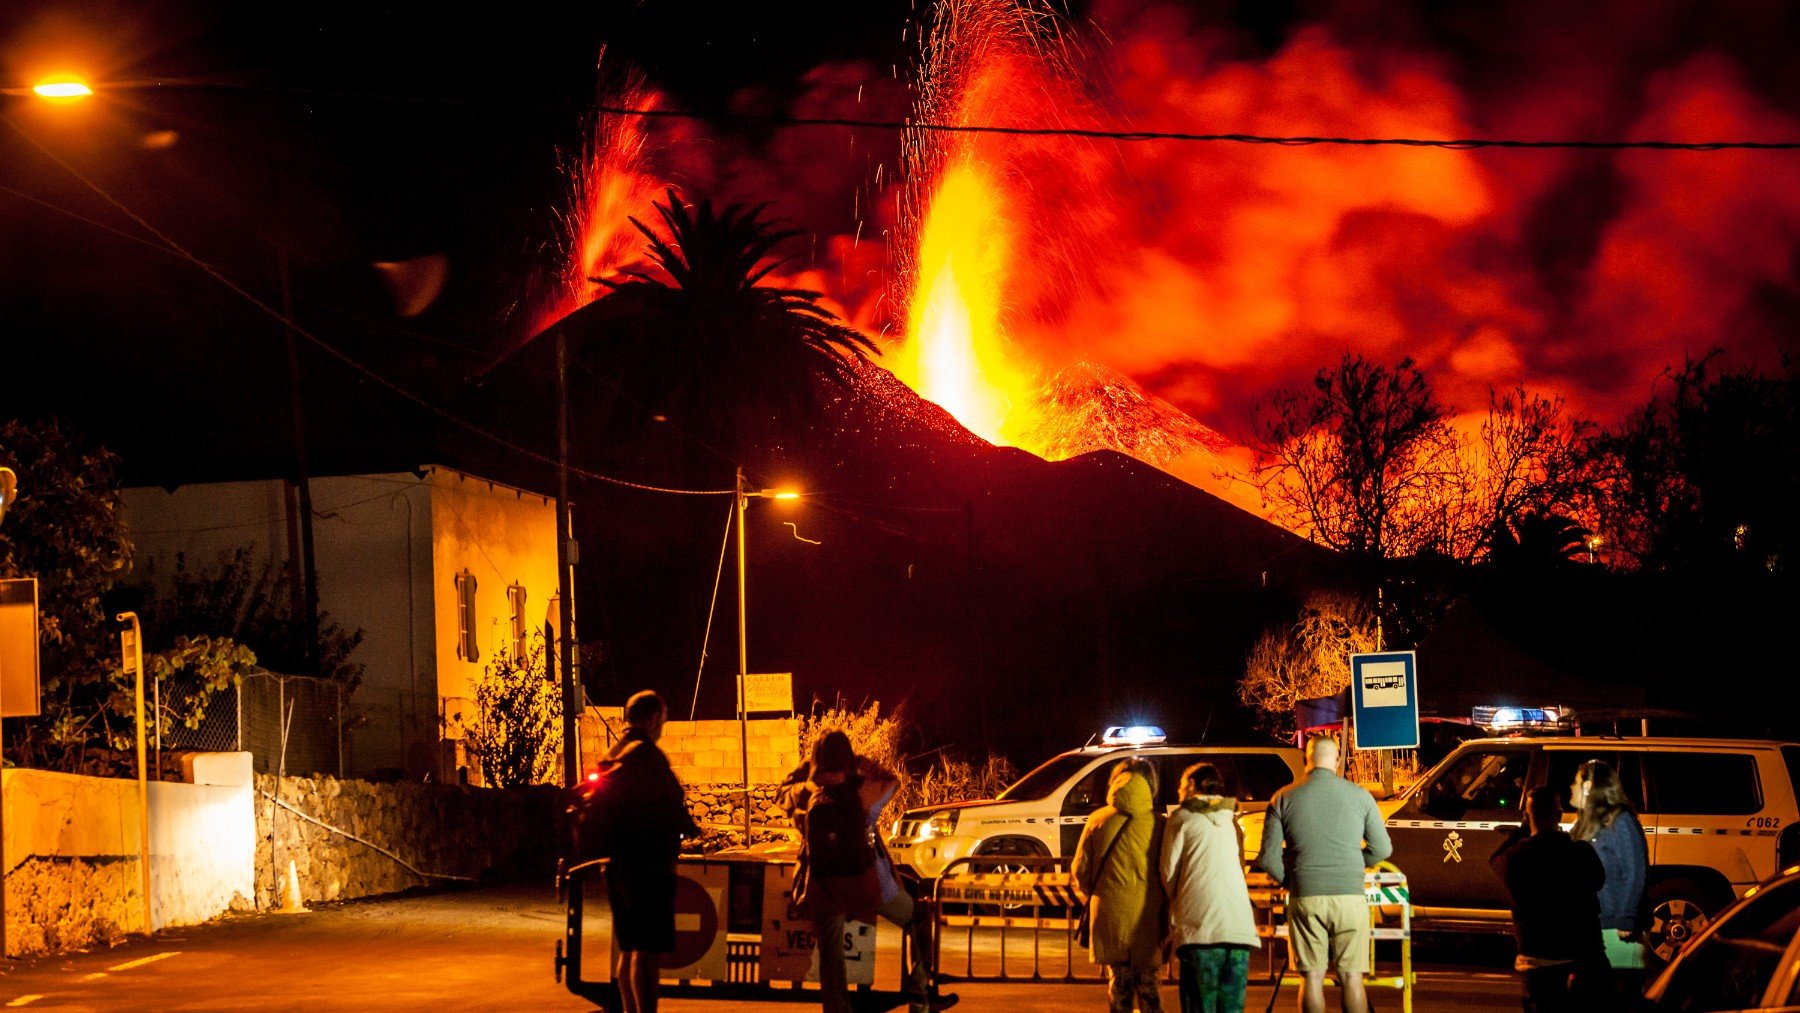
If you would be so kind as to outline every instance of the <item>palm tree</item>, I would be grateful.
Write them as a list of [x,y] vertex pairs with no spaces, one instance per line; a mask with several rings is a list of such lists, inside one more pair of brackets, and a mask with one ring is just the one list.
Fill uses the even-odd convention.
[[855,364],[874,350],[873,343],[819,303],[818,292],[761,284],[785,263],[774,251],[798,232],[777,227],[763,218],[764,206],[731,205],[717,211],[708,199],[687,207],[669,189],[666,202],[655,205],[663,227],[661,234],[634,218],[631,222],[648,240],[648,265],[603,282],[611,291],[561,324],[582,341],[582,357],[591,365],[687,429],[740,451],[766,443],[767,438],[798,434],[818,417],[820,381],[846,385]]

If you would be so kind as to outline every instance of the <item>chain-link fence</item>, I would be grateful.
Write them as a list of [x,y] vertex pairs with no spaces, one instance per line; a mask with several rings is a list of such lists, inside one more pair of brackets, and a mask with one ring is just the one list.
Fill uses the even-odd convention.
[[343,775],[345,696],[343,684],[314,678],[257,672],[211,695],[192,727],[170,715],[193,713],[195,700],[204,693],[195,680],[182,678],[159,682],[152,688],[162,713],[160,750],[250,751],[257,773]]

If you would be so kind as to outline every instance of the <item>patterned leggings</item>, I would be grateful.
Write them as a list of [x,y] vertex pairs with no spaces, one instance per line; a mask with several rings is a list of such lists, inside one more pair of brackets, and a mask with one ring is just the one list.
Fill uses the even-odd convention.
[[1182,1013],[1244,1013],[1250,951],[1246,947],[1189,945],[1180,947],[1177,952],[1180,970],[1179,990]]
[[1109,992],[1109,1013],[1131,1013],[1135,1009],[1141,1013],[1162,1013],[1163,1009],[1160,997],[1158,981],[1161,971],[1160,966],[1154,965],[1139,967],[1127,963],[1107,965]]

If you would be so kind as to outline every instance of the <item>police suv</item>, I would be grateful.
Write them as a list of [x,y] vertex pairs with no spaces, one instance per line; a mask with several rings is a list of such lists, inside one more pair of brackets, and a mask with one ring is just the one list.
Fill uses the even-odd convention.
[[938,877],[953,860],[972,857],[993,858],[984,868],[1004,867],[1006,858],[1022,856],[1071,859],[1089,814],[1105,805],[1109,778],[1118,761],[1134,757],[1152,761],[1158,773],[1158,800],[1166,810],[1176,806],[1180,774],[1197,761],[1214,764],[1225,781],[1225,791],[1240,801],[1248,855],[1254,857],[1260,842],[1263,814],[1273,793],[1295,780],[1304,768],[1301,752],[1296,748],[1172,745],[1155,726],[1109,727],[1095,744],[1060,754],[1037,767],[993,799],[966,801],[910,810],[894,823],[886,845],[895,864],[929,880]]
[[1451,928],[1504,927],[1510,918],[1506,890],[1487,860],[1521,819],[1523,800],[1533,787],[1548,784],[1567,791],[1581,762],[1600,759],[1616,769],[1647,834],[1650,865],[1646,889],[1650,920],[1648,944],[1666,960],[1727,904],[1780,869],[1800,862],[1800,818],[1795,787],[1800,780],[1800,745],[1758,740],[1663,738],[1559,737],[1535,739],[1482,739],[1462,744],[1409,789],[1385,822],[1394,846],[1393,861],[1407,874],[1418,926]]

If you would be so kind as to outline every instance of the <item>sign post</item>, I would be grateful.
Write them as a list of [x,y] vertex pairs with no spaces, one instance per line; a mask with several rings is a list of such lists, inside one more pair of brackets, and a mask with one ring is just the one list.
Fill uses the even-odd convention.
[[1419,722],[1416,653],[1411,651],[1350,655],[1353,724],[1355,728],[1354,748],[1381,750],[1415,748],[1419,745]]

